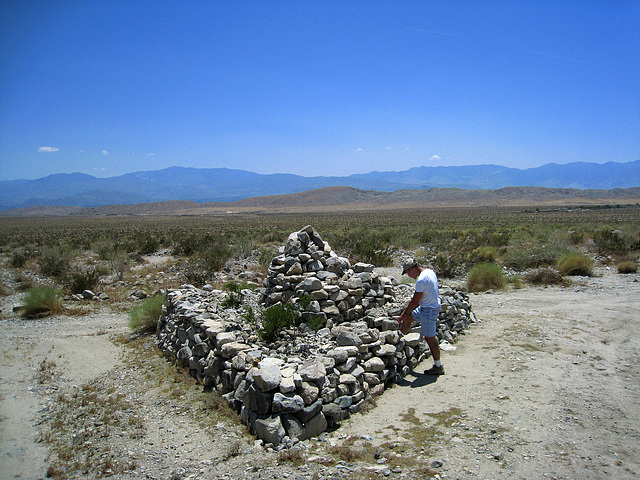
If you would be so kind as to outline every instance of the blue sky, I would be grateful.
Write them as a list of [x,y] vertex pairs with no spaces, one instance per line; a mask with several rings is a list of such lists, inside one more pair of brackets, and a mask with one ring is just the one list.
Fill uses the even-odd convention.
[[225,1],[3,0],[0,4],[0,180],[40,178],[53,173],[81,172],[102,177],[175,166],[206,168],[225,167],[264,173],[340,176],[374,171],[403,170],[418,166],[494,164],[526,169],[548,163],[628,161],[640,160],[640,1],[594,0],[561,1],[375,1]]

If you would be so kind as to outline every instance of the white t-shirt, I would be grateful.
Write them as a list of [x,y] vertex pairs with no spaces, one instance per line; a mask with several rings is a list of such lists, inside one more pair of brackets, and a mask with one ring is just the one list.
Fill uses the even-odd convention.
[[441,303],[439,295],[437,276],[433,270],[425,268],[417,278],[415,288],[416,292],[424,292],[418,304],[422,307],[427,307],[431,308],[440,307]]

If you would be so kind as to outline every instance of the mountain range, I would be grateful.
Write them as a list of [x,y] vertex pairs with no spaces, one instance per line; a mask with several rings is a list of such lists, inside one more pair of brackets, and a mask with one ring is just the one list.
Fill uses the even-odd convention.
[[214,202],[235,202],[249,198],[297,193],[329,187],[341,186],[383,192],[393,192],[404,189],[416,190],[456,188],[467,190],[492,190],[507,187],[536,187],[603,190],[640,187],[640,160],[626,163],[609,162],[602,164],[580,162],[565,164],[547,164],[536,168],[518,169],[495,165],[485,165],[446,167],[417,167],[404,171],[373,172],[346,176],[325,176],[307,177],[290,174],[260,174],[247,171],[224,168],[196,168],[174,167],[153,171],[144,171],[106,178],[99,178],[80,173],[50,175],[36,180],[18,180],[0,181],[0,210],[5,210],[37,206],[57,206],[92,207],[121,204],[129,205],[133,204],[182,200],[201,203]]

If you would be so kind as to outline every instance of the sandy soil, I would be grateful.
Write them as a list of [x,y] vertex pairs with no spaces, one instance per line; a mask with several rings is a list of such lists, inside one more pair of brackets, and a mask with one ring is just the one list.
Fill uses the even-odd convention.
[[[123,412],[142,418],[142,433],[132,438],[123,431],[104,430],[103,422],[81,412],[68,412],[70,439],[85,438],[79,447],[106,445],[113,456],[130,460],[130,469],[104,468],[77,477],[182,479],[335,478],[563,479],[631,479],[640,476],[640,275],[619,275],[603,268],[593,278],[575,278],[573,287],[526,288],[471,296],[478,322],[455,344],[455,350],[442,352],[447,375],[429,378],[420,373],[432,363],[426,360],[415,372],[377,399],[375,407],[344,422],[340,428],[304,444],[302,464],[283,461],[283,454],[265,451],[232,422],[223,418],[207,423],[202,418],[214,414],[193,382],[166,378],[170,367],[158,355],[144,353],[144,367],[135,356],[145,351],[113,340],[127,335],[126,315],[101,312],[81,317],[55,317],[38,320],[23,320],[10,310],[19,300],[18,296],[0,297],[0,380],[0,478],[42,479],[48,471],[47,446],[36,441],[49,424],[53,412],[60,410],[58,395],[81,391],[86,384],[133,400]],[[350,447],[351,457],[337,458],[336,447]]]

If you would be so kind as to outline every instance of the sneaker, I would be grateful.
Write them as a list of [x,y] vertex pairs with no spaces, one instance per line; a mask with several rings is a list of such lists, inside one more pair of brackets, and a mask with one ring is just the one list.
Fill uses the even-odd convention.
[[443,375],[445,374],[444,367],[442,366],[438,367],[434,365],[429,369],[424,371],[425,376],[426,375]]

